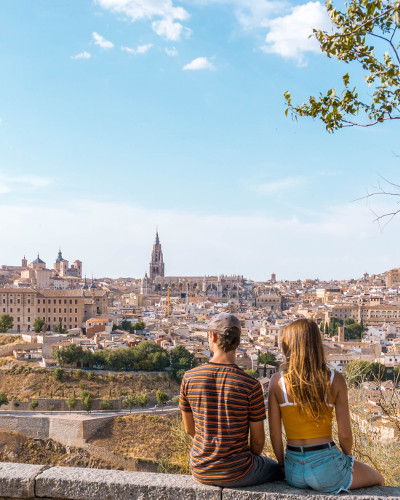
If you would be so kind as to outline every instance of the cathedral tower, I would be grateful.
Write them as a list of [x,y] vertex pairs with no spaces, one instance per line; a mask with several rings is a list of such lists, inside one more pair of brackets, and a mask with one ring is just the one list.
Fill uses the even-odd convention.
[[164,277],[164,268],[163,255],[159,238],[158,231],[157,229],[155,244],[154,243],[153,248],[150,266],[150,280],[152,281],[158,276]]

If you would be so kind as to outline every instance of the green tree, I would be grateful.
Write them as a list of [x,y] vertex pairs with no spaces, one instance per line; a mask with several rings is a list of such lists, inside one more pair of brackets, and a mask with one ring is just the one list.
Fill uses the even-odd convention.
[[180,345],[170,350],[171,368],[171,375],[179,381],[182,380],[184,373],[195,366],[195,359],[194,354],[190,353],[184,346]]
[[32,400],[30,404],[31,409],[34,410],[39,406],[39,402],[36,400]]
[[55,380],[60,381],[63,379],[63,375],[64,373],[62,369],[58,367],[58,368],[55,369],[53,373],[53,376]]
[[76,408],[78,403],[77,399],[73,396],[71,396],[66,400],[66,404],[70,411],[75,409]]
[[258,377],[258,372],[256,370],[248,369],[243,370],[249,375],[254,378],[257,379]]
[[400,119],[400,74],[399,70],[400,58],[399,48],[400,2],[384,2],[377,0],[351,0],[342,13],[328,0],[326,6],[334,28],[333,33],[329,33],[319,30],[314,30],[314,34],[320,45],[322,52],[345,63],[356,62],[361,66],[365,76],[366,91],[360,92],[356,86],[350,85],[350,77],[348,72],[342,77],[343,89],[338,93],[334,87],[318,97],[310,97],[308,103],[304,103],[299,106],[293,105],[290,92],[284,92],[287,106],[286,115],[290,110],[294,116],[303,116],[316,117],[322,120],[328,132],[333,132],[343,127],[359,125],[366,127],[387,121]]
[[101,401],[101,408],[104,410],[112,410],[113,408],[113,403],[110,401],[111,400],[106,398]]
[[83,409],[89,413],[91,412],[93,402],[93,398],[90,392],[86,390],[82,390],[80,393],[81,402]]
[[127,397],[123,399],[122,403],[124,407],[129,409],[131,414],[132,409],[138,404],[136,398],[133,396],[127,396]]
[[169,395],[166,393],[160,390],[157,390],[156,393],[156,399],[159,404],[165,404],[169,399]]
[[44,319],[37,317],[39,318],[36,318],[33,324],[33,328],[35,333],[40,333],[44,329],[45,323]]
[[0,333],[5,333],[10,329],[12,328],[14,323],[13,321],[13,317],[8,314],[2,314],[0,317]]
[[145,408],[149,402],[149,396],[145,393],[139,393],[134,396],[135,404],[135,405],[140,406],[143,410],[144,406]]
[[266,352],[259,352],[258,357],[258,362],[259,364],[275,366],[279,366],[279,364],[274,354],[268,351]]
[[331,317],[329,323],[328,328],[328,332],[330,337],[338,335],[338,328],[339,326],[343,326],[343,321],[335,317]]
[[94,374],[91,372],[89,372],[87,376],[87,379],[90,381],[94,380]]
[[3,405],[7,405],[9,402],[7,396],[4,392],[0,392],[0,408]]
[[75,377],[77,380],[81,380],[83,378],[84,374],[83,370],[79,369],[75,371]]
[[57,347],[53,348],[52,353],[54,359],[56,359],[61,366],[73,364],[77,362],[82,360],[84,356],[84,352],[82,347],[71,343],[71,344],[59,348]]
[[363,337],[363,326],[359,324],[354,322],[350,324],[348,324],[345,328],[345,339],[348,340],[357,340],[361,341]]

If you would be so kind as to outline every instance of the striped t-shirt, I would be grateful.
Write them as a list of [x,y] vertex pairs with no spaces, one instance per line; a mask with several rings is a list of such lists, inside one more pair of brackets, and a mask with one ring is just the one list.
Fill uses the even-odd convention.
[[249,471],[253,464],[253,458],[248,444],[249,421],[260,421],[266,418],[264,398],[260,383],[234,364],[220,364],[210,363],[194,368],[185,373],[181,386],[179,406],[183,412],[192,412],[195,424],[195,435],[191,452],[190,464],[192,473],[196,479],[204,483],[231,481],[241,478]]

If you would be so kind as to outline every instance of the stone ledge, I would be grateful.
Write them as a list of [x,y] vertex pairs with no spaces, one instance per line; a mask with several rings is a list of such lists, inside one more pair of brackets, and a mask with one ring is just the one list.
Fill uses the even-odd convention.
[[76,500],[136,500],[158,500],[162,499],[171,500],[189,499],[198,500],[221,500],[221,488],[202,485],[196,481],[191,476],[164,474],[118,471],[110,470],[73,468],[63,467],[54,467],[45,471],[36,478],[36,496],[61,499]]
[[47,468],[47,466],[12,463],[0,463],[0,497],[20,498],[21,499],[35,497],[35,480],[38,475]]
[[[311,490],[301,490],[289,487],[285,481],[244,488],[222,488],[203,485],[194,480],[191,476],[180,475],[79,468],[57,467],[11,463],[0,463],[0,500],[22,499],[61,500],[205,500],[305,500],[304,496],[310,496],[314,500],[337,500],[339,496],[322,494]],[[400,500],[400,487],[374,487],[340,494],[340,500]]]
[[302,490],[288,486],[286,482],[280,481],[272,483],[249,487],[235,488],[224,488],[222,494],[222,500],[305,500],[304,496],[312,497],[312,500],[338,500],[338,498],[342,500],[348,499],[355,500],[376,500],[380,499],[391,500],[399,500],[400,496],[400,487],[376,487],[353,490],[350,492],[343,492],[339,495],[325,494],[312,490]]

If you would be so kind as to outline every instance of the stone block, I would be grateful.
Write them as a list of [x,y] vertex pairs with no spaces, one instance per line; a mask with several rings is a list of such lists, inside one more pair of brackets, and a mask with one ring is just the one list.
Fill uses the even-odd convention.
[[291,487],[284,480],[279,482],[267,483],[258,486],[235,488],[224,488],[222,494],[222,500],[305,500],[305,497],[311,497],[310,500],[339,500],[349,500],[376,500],[380,499],[391,500],[399,500],[400,496],[400,487],[381,487],[365,488],[349,492],[342,492],[339,497],[337,495],[321,493],[313,490],[304,490]]
[[0,497],[15,498],[22,499],[35,497],[35,478],[40,472],[46,469],[46,466],[14,463],[0,463]]
[[135,472],[92,469],[54,467],[45,471],[36,478],[36,497],[42,497],[73,500],[159,500],[221,500],[222,488],[203,485],[197,482],[190,476]]

